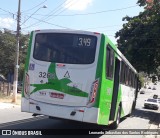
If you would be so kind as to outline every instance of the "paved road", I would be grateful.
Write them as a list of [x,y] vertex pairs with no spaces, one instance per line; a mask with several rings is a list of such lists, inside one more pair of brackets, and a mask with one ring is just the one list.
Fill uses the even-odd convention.
[[[107,130],[111,128],[107,127],[101,127],[96,125],[90,124],[86,124],[78,122],[61,120],[55,119],[49,119],[48,117],[44,116],[35,117],[33,118],[30,113],[21,113],[20,111],[20,107],[16,106],[10,106],[12,107],[7,107],[4,109],[0,109],[0,129],[51,129],[71,129],[67,131],[75,131],[75,129],[100,129]],[[160,92],[160,81],[156,86],[157,90],[153,90],[147,89],[145,94],[140,94],[139,93],[137,102],[136,109],[131,116],[126,118],[122,119],[118,129],[157,129],[158,126],[160,122],[160,110],[155,110],[145,109],[143,108],[144,100],[148,98],[153,96],[153,94],[159,94]],[[83,136],[84,137],[109,138],[153,138],[153,136],[145,135],[117,135],[89,135],[87,136]],[[151,87],[153,87],[153,84],[151,84]],[[45,137],[46,138],[46,136],[42,136],[40,137]],[[160,138],[160,136],[155,137]],[[63,136],[58,136],[61,137],[65,137]],[[81,137],[83,137],[82,136],[78,136]],[[71,136],[74,137],[76,136]]]

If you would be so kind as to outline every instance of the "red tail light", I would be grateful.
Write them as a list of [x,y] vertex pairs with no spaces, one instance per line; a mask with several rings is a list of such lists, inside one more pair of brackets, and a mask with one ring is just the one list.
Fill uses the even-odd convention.
[[90,98],[89,103],[91,103],[95,102],[96,94],[97,94],[98,86],[99,82],[98,79],[93,82],[90,94]]
[[84,110],[77,110],[80,112],[84,112]]
[[99,32],[95,32],[93,33],[99,35],[100,33]]
[[65,64],[57,64],[57,67],[65,67]]
[[26,72],[25,79],[24,90],[25,94],[27,94],[28,96],[29,92],[29,87],[30,85],[29,80],[29,76]]

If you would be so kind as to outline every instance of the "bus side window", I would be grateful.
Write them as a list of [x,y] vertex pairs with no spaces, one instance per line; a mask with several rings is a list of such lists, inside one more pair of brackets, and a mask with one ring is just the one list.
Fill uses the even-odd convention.
[[134,89],[135,83],[134,79],[135,81],[135,76],[134,71],[132,75],[133,75],[132,81],[132,85]]
[[133,89],[133,71],[131,71],[131,86]]
[[131,69],[129,67],[128,76],[128,83],[131,88]]
[[121,61],[121,71],[120,82],[123,84],[125,84],[125,65],[123,61]]
[[124,84],[126,84],[126,75],[127,69],[125,63],[124,65]]
[[137,88],[137,75],[135,74],[134,84],[134,88]]
[[121,60],[121,64],[120,75],[120,83],[123,83],[123,65]]
[[128,74],[129,69],[127,65],[125,65],[125,84],[128,85],[128,77],[129,79]]
[[106,49],[107,50],[106,55],[107,53],[106,58],[107,58],[106,61],[107,62],[106,65],[106,74],[107,78],[112,79],[113,79],[113,75],[114,63],[114,52],[108,45]]

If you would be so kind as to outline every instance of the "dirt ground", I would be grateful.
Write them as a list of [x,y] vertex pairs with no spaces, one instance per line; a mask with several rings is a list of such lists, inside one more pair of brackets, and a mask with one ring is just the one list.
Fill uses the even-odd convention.
[[7,94],[0,92],[0,102],[7,103],[12,103],[17,105],[21,105],[21,93],[17,93],[17,102],[15,103],[12,102],[13,97],[13,93],[12,92],[10,96],[7,96]]

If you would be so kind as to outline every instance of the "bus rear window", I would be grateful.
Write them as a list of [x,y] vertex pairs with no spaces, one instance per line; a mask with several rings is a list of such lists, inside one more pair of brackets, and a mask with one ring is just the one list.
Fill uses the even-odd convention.
[[34,50],[33,57],[38,60],[50,62],[60,63],[77,64],[90,64],[94,62],[95,56],[96,46],[97,42],[97,38],[96,36],[88,35],[76,34],[56,33],[40,33],[35,36]]

